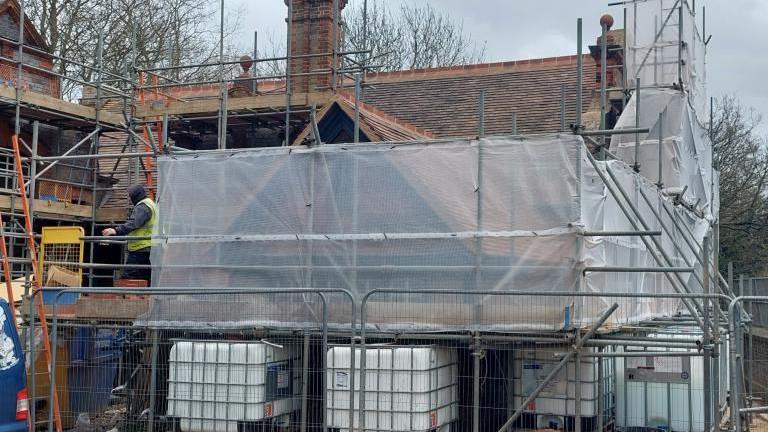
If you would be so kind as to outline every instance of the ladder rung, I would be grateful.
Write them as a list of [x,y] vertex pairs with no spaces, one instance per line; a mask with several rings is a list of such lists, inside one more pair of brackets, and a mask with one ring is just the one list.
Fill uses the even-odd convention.
[[[12,146],[14,157],[14,163],[16,170],[19,184],[22,188],[24,183],[24,171],[21,161],[21,156],[19,148],[19,139],[17,135],[12,135]],[[58,393],[54,391],[52,400],[50,403],[55,422],[55,428],[57,432],[61,432],[62,426],[60,408],[58,398]],[[43,351],[46,356],[46,361],[48,368],[51,368],[51,363],[55,363],[55,359],[51,358],[50,343],[47,326],[42,326]],[[25,226],[30,236],[33,228],[29,210],[29,205],[26,194],[20,194],[21,200],[21,205],[25,219]],[[32,265],[33,274],[38,274],[37,251],[36,246],[34,241],[30,242],[26,242]],[[46,320],[45,310],[42,303],[42,297],[37,297],[35,302],[38,310],[38,315],[42,322]],[[4,252],[3,259],[7,264],[8,256],[5,244],[5,236],[0,236],[2,248]],[[41,289],[41,282],[39,278],[35,278],[36,289]],[[5,271],[9,271],[10,265],[4,265]],[[5,280],[10,280],[7,276]]]

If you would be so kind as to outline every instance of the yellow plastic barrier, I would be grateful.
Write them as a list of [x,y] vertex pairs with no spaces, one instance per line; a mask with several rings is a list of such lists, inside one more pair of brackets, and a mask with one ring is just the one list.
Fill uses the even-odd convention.
[[40,280],[44,287],[77,287],[82,285],[82,266],[84,255],[83,227],[67,226],[65,227],[43,227],[39,253]]

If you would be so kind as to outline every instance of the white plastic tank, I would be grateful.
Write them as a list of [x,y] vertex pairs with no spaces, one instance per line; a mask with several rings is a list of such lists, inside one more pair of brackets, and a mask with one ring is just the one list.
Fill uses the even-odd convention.
[[[526,412],[537,415],[537,423],[549,418],[544,425],[538,424],[540,428],[549,428],[554,419],[558,419],[562,422],[565,417],[574,416],[576,412],[576,392],[577,382],[580,378],[581,400],[581,415],[585,417],[593,417],[598,415],[598,360],[594,357],[582,357],[580,361],[580,370],[578,378],[575,360],[569,361],[542,390],[534,401],[525,408]],[[564,345],[557,347],[543,347],[532,349],[513,350],[512,360],[513,394],[511,410],[516,409],[544,380],[562,359],[562,355],[569,352],[572,348]],[[613,362],[604,360],[603,375],[605,388],[608,393],[613,386],[605,382],[613,378]]]
[[[370,345],[366,347],[365,430],[388,431],[450,431],[452,423],[458,418],[458,376],[457,353],[454,349],[432,346]],[[336,346],[329,349],[327,355],[327,427],[350,432],[349,416],[350,412],[351,358],[352,349],[348,346]],[[355,348],[354,396],[354,429],[359,427],[360,377],[361,348]]]
[[178,418],[180,430],[186,432],[238,432],[238,424],[271,419],[275,422],[287,423],[291,413],[300,408],[301,355],[297,345],[280,346],[258,342],[206,341],[178,341],[173,344],[169,357],[168,416]]
[[[704,432],[704,376],[703,357],[695,357],[632,357],[616,359],[617,377],[617,426],[625,428],[638,427],[654,427],[666,430]],[[692,327],[674,326],[648,335],[648,337],[667,338],[693,341],[702,339],[701,329]],[[720,361],[720,394],[718,398],[721,406],[725,403],[728,390],[728,341],[720,346],[720,357],[714,361]],[[649,348],[647,350],[689,352],[694,350],[682,348]]]

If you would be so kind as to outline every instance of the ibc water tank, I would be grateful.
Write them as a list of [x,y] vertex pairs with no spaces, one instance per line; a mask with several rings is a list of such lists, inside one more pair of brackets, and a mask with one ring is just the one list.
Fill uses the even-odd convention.
[[[431,346],[383,345],[371,345],[366,348],[365,397],[365,430],[390,431],[422,431],[433,430],[448,432],[458,416],[458,378],[457,353],[455,349]],[[351,432],[349,421],[351,374],[351,348],[347,346],[336,346],[328,349],[326,374],[327,414],[328,427]],[[359,426],[360,388],[360,360],[362,353],[361,348],[355,348],[355,362],[353,402],[355,409],[353,420],[355,431]]]
[[178,341],[173,344],[169,358],[168,416],[176,418],[182,432],[238,432],[238,425],[267,421],[287,423],[289,415],[300,408],[301,353],[297,345],[279,346],[257,342],[205,341]]

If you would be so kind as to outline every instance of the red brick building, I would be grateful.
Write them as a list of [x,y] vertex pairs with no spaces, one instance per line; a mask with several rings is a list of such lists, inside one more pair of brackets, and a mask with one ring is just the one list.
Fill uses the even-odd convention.
[[[55,75],[44,72],[48,70],[53,70],[53,57],[47,53],[48,48],[43,38],[29,19],[25,19],[24,26],[24,45],[33,49],[25,48],[23,55],[23,61],[28,67],[23,70],[21,83],[23,89],[56,97],[60,96],[60,87],[59,80]],[[20,7],[17,0],[0,0],[0,51],[2,55],[0,59],[0,78],[2,85],[15,86],[18,73],[18,67],[15,63],[18,59],[18,47],[20,12]]]

